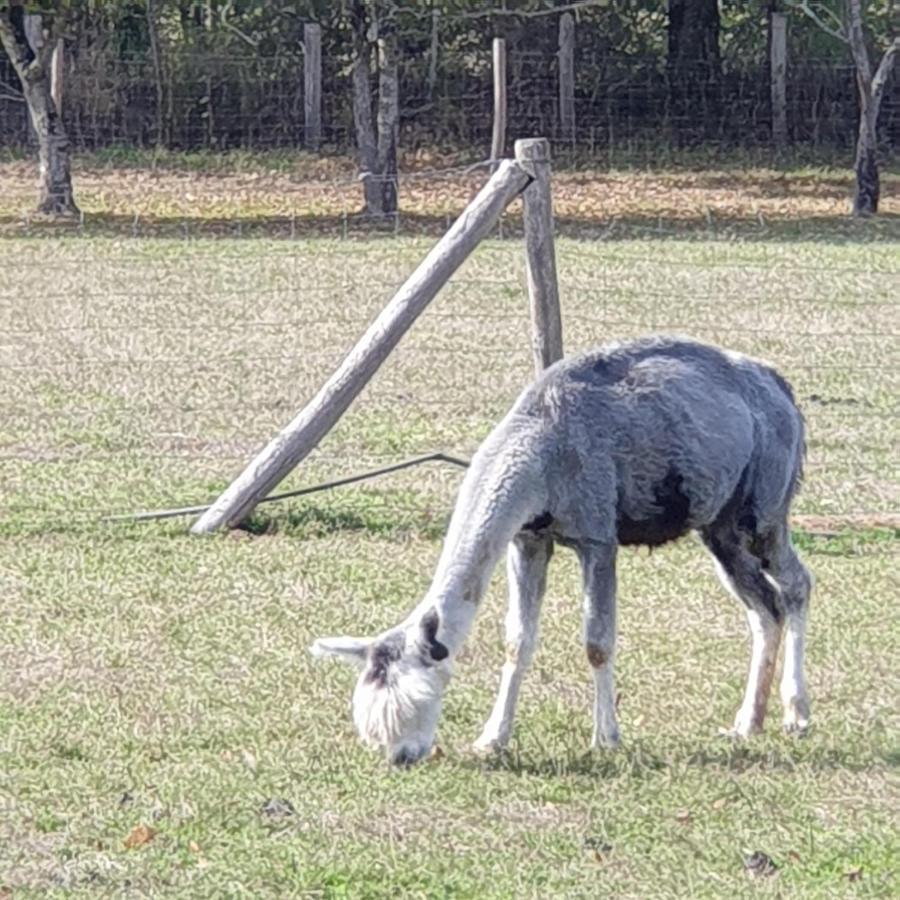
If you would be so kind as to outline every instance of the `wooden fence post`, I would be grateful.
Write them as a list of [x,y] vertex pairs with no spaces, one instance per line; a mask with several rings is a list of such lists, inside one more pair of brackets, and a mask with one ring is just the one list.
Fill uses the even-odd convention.
[[321,27],[317,24],[304,24],[304,144],[308,150],[318,151],[321,143],[322,133],[321,110],[322,103]]
[[256,457],[192,527],[192,534],[203,534],[239,524],[253,509],[324,437],[372,377],[404,334],[453,273],[494,226],[508,203],[529,184],[529,176],[517,162],[506,159],[445,235],[433,248],[366,331],[318,393],[304,408]]
[[566,12],[560,17],[558,58],[559,74],[559,124],[561,138],[574,146],[576,137],[574,97],[575,93],[574,59],[575,41],[575,30],[574,19],[571,13]]
[[532,341],[535,369],[538,374],[563,356],[561,320],[553,233],[554,229],[550,177],[550,144],[545,138],[517,140],[515,144],[515,159],[533,179],[523,193],[526,264],[532,323]]
[[[507,106],[506,61],[506,54],[505,39],[495,38],[492,44],[494,112],[491,152],[491,160],[498,160],[502,158],[504,153],[506,138]],[[492,171],[496,170],[497,162],[492,165]]]
[[782,13],[771,13],[771,34],[770,65],[771,88],[772,138],[775,149],[780,153],[785,149],[787,142],[786,72],[787,59],[786,52],[786,15]]

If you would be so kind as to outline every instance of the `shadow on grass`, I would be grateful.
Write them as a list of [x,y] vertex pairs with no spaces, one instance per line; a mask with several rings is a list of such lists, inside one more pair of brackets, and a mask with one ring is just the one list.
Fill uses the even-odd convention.
[[[310,238],[328,238],[352,241],[390,240],[399,236],[438,238],[444,234],[455,216],[400,212],[398,218],[378,219],[356,215],[247,216],[221,217],[148,215],[140,217],[113,213],[88,214],[84,222],[28,220],[13,214],[0,214],[0,239],[62,237],[156,239],[245,239],[290,240]],[[652,214],[605,218],[601,216],[580,217],[557,216],[556,235],[576,240],[632,241],[644,239],[655,241],[670,239],[706,241],[721,239],[755,242],[810,242],[839,244],[890,242],[900,240],[900,215],[887,213],[865,221],[846,216],[819,216],[777,219],[721,217],[711,210],[710,214],[672,217]],[[492,237],[519,239],[523,231],[520,214],[508,214]]]
[[412,533],[427,539],[437,539],[443,536],[447,523],[445,514],[436,517],[429,514],[426,509],[392,509],[389,499],[384,505],[364,504],[353,506],[332,507],[311,505],[295,506],[278,511],[257,510],[240,526],[240,530],[253,536],[280,535],[299,538],[325,537],[331,534],[363,531],[380,538]]
[[734,774],[740,774],[753,770],[772,772],[790,772],[800,769],[819,771],[841,770],[852,772],[864,772],[878,767],[896,766],[900,758],[900,752],[869,750],[862,754],[858,750],[817,746],[811,743],[812,738],[784,738],[791,746],[773,746],[772,740],[762,739],[765,743],[737,742],[729,738],[712,736],[703,747],[686,748],[681,753],[677,747],[664,753],[639,740],[614,751],[569,751],[559,754],[544,755],[523,753],[519,747],[484,757],[470,757],[461,762],[464,768],[546,777],[583,776],[607,780],[624,777],[639,778],[646,774],[674,768],[715,769]]

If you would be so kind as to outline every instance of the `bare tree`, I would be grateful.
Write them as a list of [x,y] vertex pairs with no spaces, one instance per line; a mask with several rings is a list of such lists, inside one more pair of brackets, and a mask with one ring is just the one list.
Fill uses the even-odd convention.
[[821,3],[813,8],[807,0],[787,4],[808,16],[822,29],[837,39],[849,45],[856,70],[860,107],[860,117],[855,162],[856,184],[853,201],[853,215],[866,218],[877,212],[880,195],[880,180],[877,156],[877,121],[884,90],[892,69],[895,57],[900,47],[900,38],[894,37],[884,53],[873,75],[865,35],[861,0],[845,0],[843,19]]
[[[382,216],[395,213],[397,208],[397,134],[399,121],[398,58],[395,35],[390,21],[377,21],[367,7],[365,0],[355,0],[349,5],[354,47],[352,78],[353,88],[353,112],[361,174],[363,180],[366,213]],[[378,89],[377,114],[373,125],[370,71],[373,45],[377,47]]]
[[22,86],[22,90],[37,138],[39,153],[40,177],[40,195],[37,209],[39,213],[57,216],[76,216],[80,213],[74,199],[69,164],[69,141],[62,121],[51,93],[51,60],[55,39],[45,40],[42,47],[32,47],[26,35],[22,0],[14,0],[7,6],[0,8],[0,41],[9,57]]

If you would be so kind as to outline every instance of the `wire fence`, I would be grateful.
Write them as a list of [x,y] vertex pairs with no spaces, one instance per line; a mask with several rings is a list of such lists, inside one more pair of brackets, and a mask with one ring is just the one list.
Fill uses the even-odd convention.
[[[574,137],[561,127],[556,53],[550,48],[509,50],[507,65],[509,137],[542,134],[555,141],[557,154],[565,149],[600,158],[656,161],[660,153],[700,147],[721,152],[772,145],[771,81],[767,65],[724,57],[718,76],[710,82],[707,61],[681,64],[675,81],[663,56],[614,53],[590,44],[577,45]],[[267,149],[301,146],[305,137],[303,58],[299,48],[272,56],[173,50],[164,85],[150,53],[122,58],[92,44],[71,57],[66,70],[64,120],[76,151],[115,147],[190,150]],[[493,121],[493,95],[490,45],[442,50],[433,71],[426,54],[405,53],[400,62],[400,147],[489,148]],[[797,147],[848,152],[854,145],[858,124],[858,100],[853,65],[815,58],[792,58],[786,74],[788,140]],[[326,150],[347,151],[355,144],[348,60],[327,55],[323,59],[323,138]],[[27,148],[31,142],[26,108],[17,93],[10,64],[0,58],[0,146]],[[900,136],[900,107],[897,92],[887,85],[879,121],[884,151],[891,152]]]
[[[199,230],[190,222],[173,233],[159,233],[138,214],[114,241],[88,223],[59,238],[0,240],[0,459],[0,522],[45,531],[132,511],[207,503],[315,392],[431,245],[431,239],[401,230],[372,230],[372,223],[348,218],[345,229],[308,233]],[[714,227],[699,232],[670,223],[564,233],[556,244],[567,352],[652,331],[684,333],[771,360],[792,383],[809,425],[809,460],[798,513],[840,519],[897,517],[900,493],[896,458],[900,361],[896,311],[900,274],[891,244],[834,235],[818,241],[743,238]],[[329,481],[417,455],[439,452],[467,458],[532,376],[531,345],[519,224],[514,210],[443,291],[340,423],[285,484],[286,489]],[[441,526],[451,508],[460,472],[437,464],[306,501],[303,510],[327,508],[349,526],[375,521],[384,527]],[[484,169],[421,173],[422,182],[463,197],[485,176]],[[336,206],[343,190],[358,189],[358,182],[337,180],[320,188]]]

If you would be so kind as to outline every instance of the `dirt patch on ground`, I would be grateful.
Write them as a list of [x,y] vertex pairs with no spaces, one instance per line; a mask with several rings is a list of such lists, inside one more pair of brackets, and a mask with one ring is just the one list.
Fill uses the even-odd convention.
[[[293,235],[312,232],[336,233],[376,224],[358,219],[363,194],[354,164],[347,156],[315,160],[298,156],[297,161],[267,169],[264,163],[237,172],[213,160],[202,170],[75,166],[76,197],[84,213],[84,227],[126,235],[162,232]],[[743,226],[758,230],[786,223],[846,226],[853,184],[852,172],[792,174],[757,168],[753,170],[655,173],[563,169],[553,174],[554,206],[560,228],[620,225],[656,229]],[[485,168],[447,165],[451,161],[426,157],[407,158],[401,171],[399,220],[381,224],[388,229],[443,231],[487,178]],[[34,218],[36,168],[32,162],[0,163],[0,182],[8,186],[0,200],[0,234],[54,227]],[[880,214],[876,223],[865,223],[868,230],[897,227],[900,216],[900,182],[885,177]]]
[[801,515],[792,517],[792,523],[795,527],[812,532],[835,533],[848,530],[883,529],[892,530],[900,530],[900,514],[887,513],[855,514],[828,516],[816,515]]

